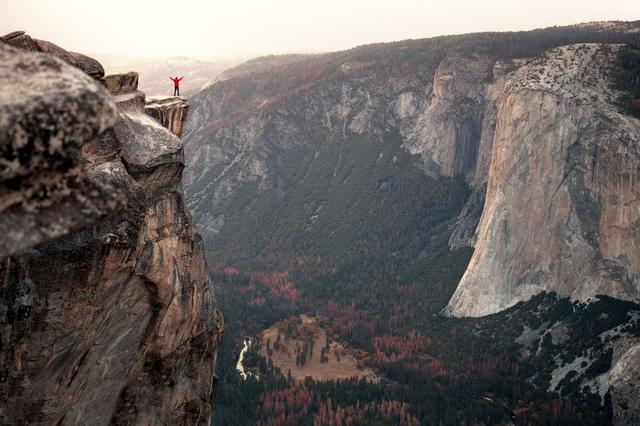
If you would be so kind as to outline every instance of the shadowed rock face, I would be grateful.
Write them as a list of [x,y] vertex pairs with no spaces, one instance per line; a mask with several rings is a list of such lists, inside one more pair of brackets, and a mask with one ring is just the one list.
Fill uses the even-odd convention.
[[492,78],[493,61],[485,57],[461,57],[457,55],[450,55],[441,62],[434,76],[432,101],[418,119],[413,131],[407,133],[407,139],[404,145],[413,153],[422,154],[427,173],[437,176],[474,175],[478,145],[482,130],[485,90]]
[[[72,185],[64,192],[85,201],[92,196],[109,200],[109,195],[117,193],[119,210],[104,218],[92,217],[92,225],[79,230],[68,226],[62,227],[62,237],[37,245],[43,238],[31,243],[5,243],[10,254],[29,246],[27,252],[0,260],[0,338],[0,423],[7,424],[210,424],[216,350],[222,334],[222,319],[216,307],[200,239],[194,229],[179,189],[183,165],[181,140],[143,112],[144,96],[133,87],[129,90],[143,102],[123,102],[120,94],[114,98],[93,80],[51,56],[18,51],[0,46],[0,77],[16,92],[9,97],[19,103],[10,106],[0,97],[0,132],[13,135],[7,148],[3,147],[3,158],[24,146],[18,142],[33,140],[28,161],[13,169],[8,161],[3,162],[1,187],[4,195],[13,190],[26,206],[28,191],[10,184],[16,179],[29,183],[44,169],[48,176],[67,173],[111,191],[85,195]],[[82,213],[83,205],[61,204],[59,210],[31,211],[35,223],[60,223]],[[32,86],[40,97],[20,87],[35,75],[56,72],[45,80],[66,82],[50,94],[65,104],[48,103],[46,86]],[[52,122],[51,134],[22,135]],[[15,62],[30,65],[16,68],[11,76],[5,77],[2,68]],[[38,192],[39,203],[56,202],[50,192]],[[37,116],[24,106],[41,105]],[[0,225],[9,217],[2,211]],[[25,123],[15,131],[12,123]]]

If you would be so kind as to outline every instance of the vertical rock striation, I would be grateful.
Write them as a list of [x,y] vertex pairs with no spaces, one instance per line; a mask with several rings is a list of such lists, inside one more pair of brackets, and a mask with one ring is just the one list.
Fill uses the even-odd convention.
[[640,164],[640,121],[621,114],[614,105],[616,94],[611,88],[610,79],[618,45],[585,44],[567,46],[550,51],[543,57],[518,70],[500,102],[497,118],[485,206],[478,229],[478,242],[467,270],[447,308],[449,315],[479,316],[497,312],[543,291],[554,291],[561,295],[583,300],[602,294],[629,300],[640,300],[640,284],[637,279],[640,269],[638,172]]
[[[77,155],[77,176],[111,190],[118,197],[108,216],[101,219],[88,215],[94,224],[81,230],[68,226],[63,232],[24,245],[33,248],[0,261],[0,312],[0,421],[4,424],[206,424],[210,423],[216,351],[222,332],[222,322],[208,277],[202,244],[184,204],[180,183],[183,166],[182,143],[174,134],[144,113],[144,97],[135,83],[120,86],[114,99],[95,82],[62,62],[41,54],[23,53],[0,47],[0,53],[13,60],[33,61],[29,72],[49,72],[47,60],[56,65],[57,78],[68,79],[82,90],[58,86],[59,96],[78,101],[103,100],[102,110],[84,115],[54,108],[58,102],[46,97],[32,100],[43,107],[36,116],[15,108],[11,110],[25,119],[55,123],[68,114],[75,121],[60,123],[61,132],[26,138],[44,146],[65,164]],[[40,168],[56,178],[67,171],[34,157],[32,169],[17,168],[23,181],[31,180]],[[38,222],[66,220],[63,214],[76,215],[72,205],[61,205],[60,210],[32,212]],[[6,135],[13,122],[4,109],[0,110],[0,134]],[[29,192],[2,180],[3,195],[12,190],[25,199]],[[71,185],[66,192],[79,198],[84,193]],[[19,146],[22,135],[14,132],[13,147]],[[50,193],[40,192],[41,201],[46,204]],[[22,245],[8,244],[12,253]],[[116,120],[114,105],[118,105],[119,113]],[[21,79],[20,71],[10,78]],[[51,151],[60,144],[66,149]],[[35,129],[31,122],[24,128]],[[41,154],[48,162],[51,155]]]
[[631,425],[640,423],[640,400],[637,398],[640,393],[640,343],[636,339],[632,340],[624,339],[618,345],[614,352],[614,358],[611,369],[609,373],[609,382],[611,393],[614,425]]
[[423,110],[413,129],[405,133],[406,139],[403,145],[411,152],[422,155],[427,173],[436,176],[474,175],[483,120],[485,87],[491,82],[493,61],[489,58],[480,56],[464,57],[454,54],[446,57],[439,65],[435,73],[433,84],[433,97],[428,107]]
[[186,124],[188,111],[189,107],[185,99],[178,97],[163,97],[158,96],[148,98],[145,108],[145,113],[157,120],[180,138],[183,133]]

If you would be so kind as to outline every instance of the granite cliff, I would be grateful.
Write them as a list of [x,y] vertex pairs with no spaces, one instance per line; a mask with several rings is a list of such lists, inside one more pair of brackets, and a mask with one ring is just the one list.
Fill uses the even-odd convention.
[[[263,61],[233,70],[194,97],[185,136],[187,163],[185,182],[189,202],[208,250],[227,264],[299,272],[300,287],[320,300],[345,300],[366,310],[411,288],[414,303],[432,316],[431,308],[450,316],[484,316],[503,311],[544,292],[575,301],[593,301],[599,294],[640,303],[637,185],[639,121],[621,108],[614,80],[621,45],[638,43],[639,21],[586,24],[521,33],[465,35],[364,46],[341,52]],[[615,421],[621,423],[638,415],[633,403],[637,351],[633,342],[616,346],[610,369],[599,378],[602,399],[610,388]]]
[[[331,204],[334,191],[346,191],[351,199],[342,197],[334,204],[354,205],[371,190],[396,174],[388,160],[398,165],[403,153],[410,153],[404,170],[422,169],[424,197],[434,199],[433,186],[465,191],[463,204],[442,198],[436,204],[450,207],[453,216],[442,218],[451,231],[448,242],[450,248],[476,247],[468,268],[445,311],[450,315],[475,316],[496,313],[545,290],[580,301],[602,294],[639,302],[636,187],[638,120],[620,110],[617,101],[619,94],[612,86],[619,44],[566,44],[568,39],[637,41],[637,23],[586,24],[570,27],[562,40],[524,34],[522,43],[536,46],[530,52],[519,52],[510,36],[483,41],[449,39],[450,45],[441,40],[368,46],[326,55],[292,58],[270,69],[236,73],[208,87],[195,97],[192,119],[185,137],[188,163],[185,180],[190,203],[206,240],[214,247],[223,242],[227,228],[236,237],[238,231],[228,213],[266,212],[241,196],[270,194],[285,208],[277,223],[295,216],[306,224],[282,226],[323,239],[322,220],[344,206]],[[406,254],[407,261],[424,252],[428,241],[417,242],[423,249],[407,254],[407,242],[387,246],[388,253]],[[374,150],[376,172],[366,171],[376,183],[355,178],[358,170],[370,167],[367,150]],[[309,201],[301,207],[290,200],[303,191],[318,194],[319,201]],[[397,220],[382,231],[400,234]],[[402,150],[391,153],[384,150],[398,142]],[[281,242],[266,241],[264,245],[280,247]],[[284,170],[283,164],[292,164],[293,172]],[[328,218],[335,226],[338,217]],[[374,199],[386,196],[372,193]]]
[[181,188],[184,149],[177,135],[184,123],[188,106],[182,98],[164,106],[162,117],[145,114],[145,95],[137,90],[136,73],[103,77],[98,62],[20,33],[11,33],[0,44],[0,82],[11,89],[0,97],[0,139],[2,144],[0,226],[7,238],[1,245],[0,285],[0,420],[6,424],[210,424],[216,354],[223,327],[208,276],[202,244],[184,204]]
[[470,264],[449,305],[448,312],[454,315],[485,315],[502,310],[543,291],[553,291],[576,300],[586,300],[602,294],[628,300],[639,300],[637,231],[638,189],[636,184],[640,122],[620,111],[611,78],[619,45],[584,44],[567,46],[547,52],[543,57],[530,62],[510,75],[499,102],[484,210],[477,231],[478,240]]

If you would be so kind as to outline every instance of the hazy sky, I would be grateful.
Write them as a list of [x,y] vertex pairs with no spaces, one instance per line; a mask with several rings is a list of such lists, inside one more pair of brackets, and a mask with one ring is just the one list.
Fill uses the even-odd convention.
[[598,20],[640,20],[640,1],[636,0],[402,0],[179,0],[0,0],[0,34],[22,28],[35,37],[49,40],[70,50],[92,53],[106,53],[143,56],[158,56],[187,55],[204,57],[246,55],[271,52],[312,52],[344,49],[362,44],[467,32],[517,30]]

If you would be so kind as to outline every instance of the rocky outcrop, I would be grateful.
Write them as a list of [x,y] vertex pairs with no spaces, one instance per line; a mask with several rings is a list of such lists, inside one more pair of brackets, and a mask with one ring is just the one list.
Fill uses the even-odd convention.
[[618,45],[570,45],[556,49],[517,71],[499,106],[485,206],[478,230],[478,239],[473,257],[447,309],[448,314],[471,316],[487,315],[504,309],[543,291],[556,291],[559,295],[584,300],[602,294],[629,300],[640,300],[638,228],[638,179],[640,122],[619,112],[614,105],[616,94],[611,89],[610,77]]
[[112,94],[117,95],[135,92],[137,90],[139,79],[138,73],[134,72],[130,72],[126,73],[114,74],[105,76],[102,80],[107,88]]
[[6,256],[90,224],[102,216],[116,209],[123,203],[118,189],[103,181],[92,179],[80,166],[80,149],[86,143],[94,140],[116,121],[116,108],[111,96],[98,84],[81,72],[71,68],[59,60],[48,55],[20,53],[0,44],[0,85],[5,88],[0,94],[0,231],[3,237],[0,243],[0,258]]
[[95,79],[100,79],[105,75],[104,69],[100,63],[92,58],[82,54],[74,52],[70,52],[50,42],[32,38],[23,31],[16,31],[0,37],[0,41],[11,46],[24,50],[46,53],[56,57],[73,66],[80,69]]
[[[29,181],[41,169],[59,169],[60,156],[76,158],[78,174],[119,194],[119,210],[84,228],[39,245],[23,244],[32,248],[3,260],[0,266],[0,330],[2,341],[0,352],[0,421],[4,424],[206,424],[210,423],[216,351],[222,332],[222,319],[217,309],[207,271],[201,240],[196,234],[179,189],[183,164],[181,140],[143,112],[144,97],[134,84],[112,99],[97,83],[50,56],[2,49],[8,61],[26,57],[32,67],[19,69],[7,87],[15,88],[25,74],[49,71],[50,63],[71,83],[57,86],[56,97],[69,101],[58,110],[46,107],[31,117],[26,110],[11,108],[16,120],[8,120],[7,110],[0,110],[0,128],[3,136],[15,121],[27,120],[24,129],[37,129],[39,124],[59,124],[59,132],[41,133],[31,139],[20,136],[24,141],[33,140],[33,159],[12,172]],[[33,217],[40,221],[62,221],[83,211],[75,205],[65,205],[50,213],[35,210]],[[34,105],[46,106],[46,98],[33,98]],[[26,199],[25,190],[5,185]],[[129,102],[121,96],[131,96],[143,102]],[[72,108],[86,104],[88,108],[78,113]],[[39,195],[44,203],[50,195],[44,191]],[[8,245],[13,253],[23,246]],[[80,196],[72,186],[70,196]],[[116,120],[114,104],[119,106],[119,113]]]
[[184,98],[176,97],[163,97],[158,96],[148,98],[145,108],[145,113],[157,120],[164,126],[170,130],[180,138],[182,135],[187,121],[188,105]]
[[612,399],[613,422],[617,425],[631,425],[640,423],[640,400],[637,399],[640,392],[640,342],[636,340],[632,340],[624,339],[614,351],[612,367],[609,373],[609,383]]

